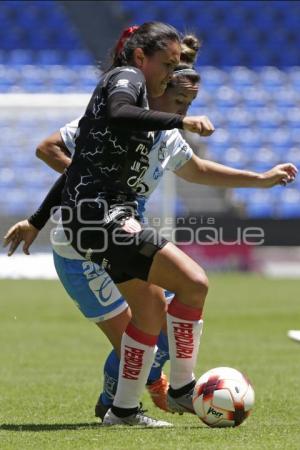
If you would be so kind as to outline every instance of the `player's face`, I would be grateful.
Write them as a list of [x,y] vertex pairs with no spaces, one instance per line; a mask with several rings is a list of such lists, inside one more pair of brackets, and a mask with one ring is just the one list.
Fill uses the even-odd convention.
[[144,56],[143,66],[141,68],[145,76],[148,93],[150,97],[159,97],[165,92],[167,85],[171,78],[175,67],[179,64],[181,51],[180,44],[175,41],[169,41],[168,47],[166,49],[155,52],[152,56]]
[[173,113],[182,115],[186,115],[189,107],[193,101],[197,96],[199,88],[198,83],[193,83],[187,79],[186,79],[179,82],[173,87],[168,88],[162,96],[154,100],[155,105],[151,105],[151,107],[154,107],[159,110],[165,112]]

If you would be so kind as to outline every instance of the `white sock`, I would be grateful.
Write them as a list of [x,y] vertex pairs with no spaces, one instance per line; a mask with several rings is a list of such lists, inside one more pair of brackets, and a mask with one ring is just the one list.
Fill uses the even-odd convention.
[[121,353],[117,391],[113,402],[113,406],[121,408],[134,408],[138,406],[139,402],[147,381],[151,367],[154,361],[158,336],[149,335],[136,328],[131,322],[122,337],[121,346]]
[[178,389],[186,385],[195,379],[194,372],[199,348],[203,325],[202,314],[202,310],[185,305],[174,298],[170,304],[168,309],[167,318],[168,336],[169,344],[170,364],[171,368],[170,373],[170,386],[174,389]]

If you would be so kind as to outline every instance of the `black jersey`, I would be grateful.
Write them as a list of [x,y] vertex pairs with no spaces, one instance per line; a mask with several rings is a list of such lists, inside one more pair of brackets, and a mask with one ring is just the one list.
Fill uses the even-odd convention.
[[89,199],[97,203],[97,199],[105,199],[110,203],[135,200],[138,184],[134,180],[141,181],[149,165],[148,155],[153,145],[154,137],[154,131],[182,127],[182,117],[178,115],[149,110],[145,79],[143,73],[135,67],[127,66],[113,69],[104,76],[95,89],[84,115],[80,121],[77,132],[75,153],[71,164],[67,171],[67,180],[63,194],[63,204],[75,208],[81,200]]
[[148,154],[153,144],[154,133],[150,131],[143,131],[124,128],[108,123],[107,102],[112,95],[123,92],[131,96],[135,105],[146,110],[149,109],[145,81],[143,74],[139,69],[132,67],[121,67],[111,71],[104,76],[97,86],[88,105],[85,114],[80,121],[77,132],[75,153],[71,164],[67,172],[67,181],[63,196],[63,204],[73,207],[82,199],[92,199],[103,198],[114,201],[122,196],[132,199],[135,194],[135,188],[128,180],[141,177],[148,167]]

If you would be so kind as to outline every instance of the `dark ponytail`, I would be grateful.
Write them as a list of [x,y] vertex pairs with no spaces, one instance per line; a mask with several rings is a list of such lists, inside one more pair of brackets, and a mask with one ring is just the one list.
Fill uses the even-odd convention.
[[[166,49],[169,41],[176,41],[180,43],[180,37],[176,29],[170,25],[159,22],[147,22],[138,27],[132,27],[129,29],[124,30],[112,54],[112,64],[109,70],[119,66],[131,65],[133,62],[133,53],[136,48],[141,48],[147,56],[152,56],[155,52]],[[126,35],[131,28],[136,28],[129,33],[128,38]]]

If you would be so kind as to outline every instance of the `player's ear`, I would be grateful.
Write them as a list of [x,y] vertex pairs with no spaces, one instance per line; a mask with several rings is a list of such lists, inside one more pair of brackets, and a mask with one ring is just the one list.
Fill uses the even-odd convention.
[[142,68],[145,60],[145,56],[144,51],[140,48],[135,48],[133,54],[133,59],[134,65],[140,69]]

